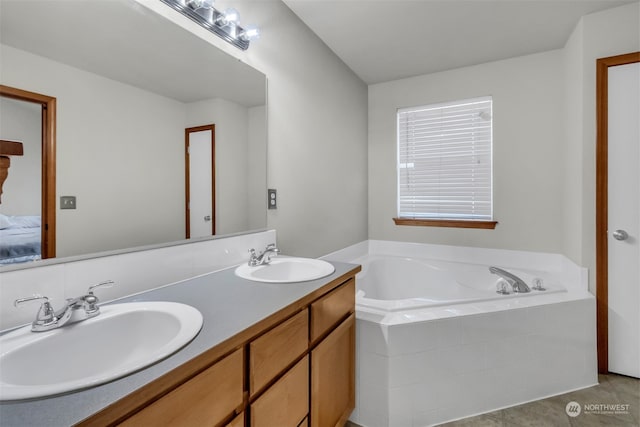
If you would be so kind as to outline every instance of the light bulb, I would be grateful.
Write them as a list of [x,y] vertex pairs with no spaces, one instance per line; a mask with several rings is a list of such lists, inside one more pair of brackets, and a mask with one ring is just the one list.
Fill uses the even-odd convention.
[[254,25],[248,25],[239,36],[242,40],[251,41],[256,40],[260,38],[260,31],[258,27]]
[[240,19],[239,13],[236,9],[232,8],[230,8],[225,10],[223,14],[224,18],[224,23],[227,24],[238,24]]
[[198,9],[202,8],[207,9],[212,9],[214,4],[214,0],[186,0],[186,5],[195,10]]

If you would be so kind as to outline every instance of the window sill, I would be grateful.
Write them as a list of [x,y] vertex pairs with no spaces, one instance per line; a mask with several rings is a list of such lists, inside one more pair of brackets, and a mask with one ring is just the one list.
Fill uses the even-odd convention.
[[463,220],[451,220],[429,219],[394,218],[393,219],[396,225],[409,226],[447,227],[458,228],[492,229],[496,229],[497,221],[485,221]]

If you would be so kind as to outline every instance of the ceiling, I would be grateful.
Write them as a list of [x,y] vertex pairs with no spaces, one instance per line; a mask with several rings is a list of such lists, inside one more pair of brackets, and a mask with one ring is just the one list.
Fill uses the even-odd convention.
[[211,98],[223,98],[249,107],[265,104],[265,79],[264,75],[161,16],[129,0],[86,1],[68,0],[0,0],[0,40],[3,44],[32,53],[184,102],[193,102]]
[[639,1],[635,0],[284,0],[285,4],[314,32],[367,84],[372,84],[551,50],[563,47],[582,15]]

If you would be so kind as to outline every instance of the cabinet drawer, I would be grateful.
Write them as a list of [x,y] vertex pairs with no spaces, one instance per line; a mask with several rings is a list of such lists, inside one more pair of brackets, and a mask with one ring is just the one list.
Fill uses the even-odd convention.
[[297,427],[308,414],[309,408],[309,356],[306,356],[292,368],[251,405],[251,427]]
[[225,358],[126,420],[120,425],[127,426],[155,425],[174,426],[217,425],[233,413],[235,409],[243,405],[243,352],[241,348]]
[[311,342],[314,342],[332,327],[349,314],[355,310],[355,278],[350,280],[317,301],[311,304]]
[[308,349],[308,310],[304,310],[250,343],[250,392],[252,396],[262,389],[296,359]]

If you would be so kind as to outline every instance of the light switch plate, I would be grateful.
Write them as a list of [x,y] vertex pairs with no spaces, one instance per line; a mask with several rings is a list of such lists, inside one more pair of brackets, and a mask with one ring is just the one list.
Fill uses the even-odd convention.
[[60,199],[60,209],[76,209],[76,196],[61,196]]

